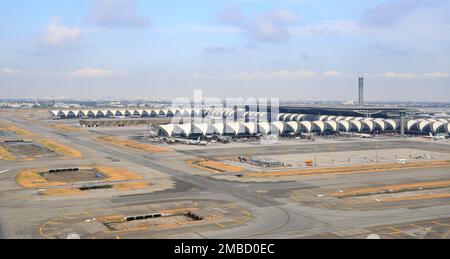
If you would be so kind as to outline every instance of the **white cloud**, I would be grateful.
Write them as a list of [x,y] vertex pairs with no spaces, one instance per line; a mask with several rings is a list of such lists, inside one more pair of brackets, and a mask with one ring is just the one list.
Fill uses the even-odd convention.
[[344,76],[344,74],[340,72],[332,70],[328,71],[326,71],[322,73],[323,76],[328,77],[339,77]]
[[4,68],[0,70],[0,74],[7,75],[15,75],[20,73],[21,71],[19,70],[7,68]]
[[50,22],[47,28],[46,33],[44,37],[44,43],[54,46],[61,46],[75,41],[79,39],[81,35],[82,31],[80,28],[65,26],[60,24],[60,20],[58,17],[54,17]]
[[426,77],[435,78],[446,78],[450,77],[450,74],[449,73],[437,72],[432,72],[434,73],[429,73],[425,74]]
[[378,76],[385,78],[390,78],[407,79],[414,79],[418,77],[416,74],[412,73],[401,73],[391,72],[388,72],[381,74]]
[[68,74],[70,75],[68,76],[80,78],[99,77],[103,77],[112,75],[113,73],[112,71],[94,68],[82,68],[84,69],[79,69]]

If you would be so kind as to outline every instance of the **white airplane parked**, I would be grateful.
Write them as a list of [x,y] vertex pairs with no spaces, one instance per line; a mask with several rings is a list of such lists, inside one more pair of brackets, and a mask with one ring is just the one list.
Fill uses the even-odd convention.
[[446,140],[446,136],[444,135],[438,135],[434,136],[431,132],[430,135],[423,138],[431,139],[433,141],[444,141]]
[[340,135],[344,136],[360,138],[374,138],[375,136],[370,134],[356,133],[344,132],[340,132]]

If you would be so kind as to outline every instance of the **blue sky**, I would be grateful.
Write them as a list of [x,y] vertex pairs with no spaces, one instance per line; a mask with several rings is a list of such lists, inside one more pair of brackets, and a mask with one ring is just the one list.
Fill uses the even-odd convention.
[[365,75],[368,100],[403,100],[448,101],[450,97],[450,1],[440,0],[328,1],[320,0],[239,0],[235,1],[215,0],[170,0],[162,1],[116,0],[1,0],[0,5],[0,97],[65,97],[100,98],[169,97],[192,96],[194,89],[203,89],[206,96],[229,97],[278,97],[282,99],[335,100],[356,99],[357,76]]

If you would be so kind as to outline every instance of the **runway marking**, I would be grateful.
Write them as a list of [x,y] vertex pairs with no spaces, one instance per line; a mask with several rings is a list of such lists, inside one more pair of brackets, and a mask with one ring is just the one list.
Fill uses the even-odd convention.
[[394,226],[395,227],[389,227],[389,229],[391,229],[393,231],[395,231],[388,234],[392,235],[401,234],[404,232],[398,229]]
[[448,224],[441,223],[437,221],[432,221],[432,223],[436,224],[441,226],[450,227],[450,225]]
[[0,174],[5,173],[10,171],[10,169],[5,170],[1,171],[0,170]]

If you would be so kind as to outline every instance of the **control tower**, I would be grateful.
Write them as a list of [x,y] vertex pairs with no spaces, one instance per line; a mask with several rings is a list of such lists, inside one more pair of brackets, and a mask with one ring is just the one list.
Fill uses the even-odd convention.
[[358,101],[359,106],[364,106],[364,78],[360,77],[362,78],[359,78],[359,103]]

